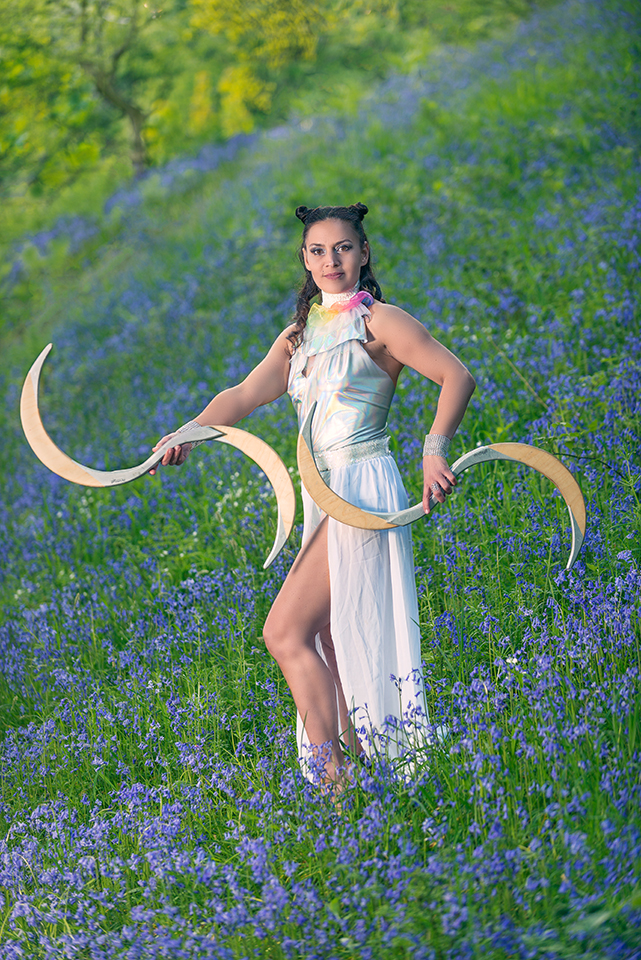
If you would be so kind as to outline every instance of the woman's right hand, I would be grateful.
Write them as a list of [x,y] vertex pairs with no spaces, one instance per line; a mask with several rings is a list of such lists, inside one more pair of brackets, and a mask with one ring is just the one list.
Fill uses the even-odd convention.
[[440,503],[444,503],[447,497],[452,491],[453,487],[457,485],[457,481],[449,466],[447,461],[444,457],[427,455],[422,460],[424,478],[423,507],[426,514],[430,514],[430,497]]
[[[178,466],[183,464],[190,452],[192,447],[192,443],[184,443],[169,448],[163,456],[161,461],[150,469],[149,473],[154,476],[159,466],[175,465]],[[166,435],[160,439],[152,449],[152,453],[161,448],[168,440],[177,435],[177,432]]]

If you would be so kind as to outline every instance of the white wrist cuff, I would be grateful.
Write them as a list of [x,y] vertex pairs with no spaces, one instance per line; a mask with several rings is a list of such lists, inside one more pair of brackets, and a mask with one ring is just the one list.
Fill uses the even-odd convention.
[[445,436],[436,434],[426,434],[423,450],[423,457],[428,456],[434,456],[447,457],[451,442],[449,438]]
[[[192,427],[197,426],[202,426],[195,420],[190,420],[184,424],[179,427],[176,431],[176,435],[181,433]],[[202,440],[197,440],[193,441],[190,441],[192,448],[196,447],[206,441]]]

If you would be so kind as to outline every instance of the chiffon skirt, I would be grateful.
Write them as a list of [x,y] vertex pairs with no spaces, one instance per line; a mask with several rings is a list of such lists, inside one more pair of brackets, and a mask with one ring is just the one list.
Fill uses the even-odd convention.
[[[331,597],[331,632],[340,680],[350,716],[367,755],[382,754],[391,759],[408,755],[424,736],[427,717],[422,683],[418,608],[410,527],[401,527],[394,530],[374,531],[350,527],[330,518],[328,522],[328,556]],[[386,455],[333,469],[325,477],[332,489],[344,499],[365,509],[392,511],[407,508],[408,499],[394,459]],[[303,545],[324,516],[303,488],[304,516]],[[298,715],[297,733],[303,772],[311,777],[306,758],[309,754],[309,744],[302,720]],[[323,657],[321,640],[316,636],[316,648]]]

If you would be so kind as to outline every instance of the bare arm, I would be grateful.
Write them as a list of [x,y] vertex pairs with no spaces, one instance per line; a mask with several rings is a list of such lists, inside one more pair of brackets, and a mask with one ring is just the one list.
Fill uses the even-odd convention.
[[[408,365],[441,387],[435,418],[429,432],[452,438],[459,426],[476,385],[473,377],[457,357],[431,336],[424,326],[400,308],[385,304],[377,304],[373,311],[369,326],[374,337],[384,345],[384,351],[400,365]],[[423,496],[424,507],[427,513],[430,493],[441,503],[457,482],[444,457],[428,456],[423,458],[424,487]],[[434,484],[439,484],[440,491],[432,489]]]
[[[285,393],[287,389],[291,344],[287,339],[288,329],[279,335],[266,356],[249,374],[240,384],[222,391],[214,397],[199,415],[194,419],[203,426],[231,426],[251,413],[259,406],[273,401]],[[191,450],[191,444],[183,444],[169,449],[162,458],[162,465],[181,465]],[[157,449],[175,434],[169,434],[159,440],[153,449]],[[155,474],[155,468],[149,472]]]

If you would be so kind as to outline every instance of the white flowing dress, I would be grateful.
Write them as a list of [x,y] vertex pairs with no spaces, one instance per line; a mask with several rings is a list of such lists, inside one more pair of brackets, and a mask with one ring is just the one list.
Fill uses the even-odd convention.
[[[381,531],[359,529],[328,519],[328,557],[331,598],[330,626],[340,681],[350,715],[366,754],[382,753],[393,759],[407,753],[423,736],[427,718],[421,674],[420,636],[411,534],[408,527]],[[323,296],[323,306],[312,305],[302,343],[292,356],[288,387],[301,427],[313,402],[317,402],[312,429],[314,456],[327,484],[342,498],[365,509],[395,511],[408,507],[408,499],[394,459],[389,455],[386,422],[395,387],[393,382],[366,352],[369,294]],[[303,545],[324,515],[303,487],[304,519]],[[297,732],[303,771],[310,776],[305,759],[310,744],[298,715]],[[323,657],[322,643],[317,635],[316,648]]]

